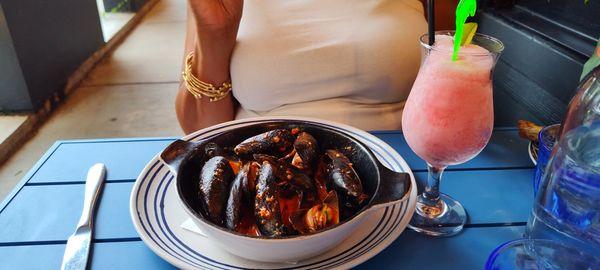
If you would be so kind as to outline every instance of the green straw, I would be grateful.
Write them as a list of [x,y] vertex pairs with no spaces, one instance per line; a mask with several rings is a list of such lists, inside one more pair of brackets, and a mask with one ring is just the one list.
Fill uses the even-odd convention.
[[456,28],[454,39],[454,47],[453,51],[452,60],[455,61],[458,59],[458,53],[460,49],[463,32],[465,22],[468,17],[474,16],[476,11],[477,5],[476,0],[460,0],[457,6],[456,13],[456,18],[455,22]]

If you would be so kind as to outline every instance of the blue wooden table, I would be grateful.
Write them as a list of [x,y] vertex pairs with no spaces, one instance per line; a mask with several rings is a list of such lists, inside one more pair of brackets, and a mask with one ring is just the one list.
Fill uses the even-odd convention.
[[[85,176],[89,167],[98,162],[106,163],[108,169],[107,180],[96,217],[96,232],[94,237],[91,269],[170,269],[174,268],[155,254],[141,241],[132,224],[129,212],[129,197],[132,186],[138,174],[149,160],[175,138],[142,138],[63,141],[56,142],[0,205],[0,269],[59,269],[66,241],[74,229],[82,209]],[[449,168],[441,185],[441,190],[459,200],[468,211],[469,219],[462,234],[448,238],[433,238],[422,236],[407,229],[390,247],[357,268],[361,269],[397,269],[400,264],[405,269],[482,269],[489,253],[499,244],[521,236],[531,208],[533,166],[527,155],[527,142],[519,138],[515,129],[499,129],[495,131],[489,144],[481,154],[467,163]],[[419,179],[426,179],[426,165],[410,150],[400,132],[373,132],[373,134],[387,142],[404,157]]]

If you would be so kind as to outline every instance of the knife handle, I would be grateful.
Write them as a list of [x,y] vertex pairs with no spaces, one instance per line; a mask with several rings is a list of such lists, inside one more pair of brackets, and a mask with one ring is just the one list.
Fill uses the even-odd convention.
[[94,213],[95,205],[105,178],[106,172],[106,168],[104,164],[99,163],[92,166],[89,170],[87,176],[85,187],[85,191],[83,209],[81,217],[78,223],[78,227],[89,226],[91,225]]

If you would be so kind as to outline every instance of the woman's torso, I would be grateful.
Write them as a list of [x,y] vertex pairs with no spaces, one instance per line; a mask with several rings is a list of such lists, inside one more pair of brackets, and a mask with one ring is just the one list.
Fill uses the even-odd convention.
[[255,116],[288,115],[316,117],[342,122],[365,129],[396,129],[401,127],[401,112],[419,67],[420,57],[418,38],[426,29],[421,3],[416,0],[257,0],[245,2],[244,12],[238,36],[238,42],[231,60],[231,73],[234,95],[241,105],[236,118]]

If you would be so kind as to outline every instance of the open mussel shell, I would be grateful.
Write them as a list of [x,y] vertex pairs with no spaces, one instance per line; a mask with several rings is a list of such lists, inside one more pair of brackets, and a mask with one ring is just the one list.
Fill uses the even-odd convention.
[[340,212],[337,194],[335,191],[330,191],[322,203],[315,204],[311,208],[298,210],[290,216],[290,221],[294,229],[303,234],[308,233],[312,233],[338,224],[340,220]]
[[[196,142],[177,140],[167,147],[160,156],[161,161],[168,165],[170,169],[176,176],[177,190],[183,204],[194,217],[194,218],[226,232],[243,236],[248,236],[217,225],[201,212],[201,204],[198,194],[198,178],[201,168],[208,159],[204,148],[207,143],[214,143],[225,148],[232,148],[249,138],[262,133],[277,129],[291,130],[296,128],[312,135],[319,144],[319,152],[321,153],[328,149],[334,149],[339,151],[352,161],[353,168],[360,177],[363,185],[363,193],[369,197],[352,215],[345,218],[338,224],[316,232],[318,233],[335,228],[343,224],[370,209],[394,204],[406,199],[410,188],[410,176],[406,173],[399,173],[389,170],[379,162],[365,145],[350,135],[323,124],[298,120],[268,120],[240,127],[216,134]],[[284,238],[298,237],[295,235],[279,237]],[[270,239],[267,235],[259,238]]]
[[312,167],[313,163],[318,157],[319,148],[317,140],[311,135],[307,132],[300,132],[297,136],[295,140],[293,145],[295,153],[292,160],[292,164],[300,169],[308,170]]
[[330,149],[325,151],[324,160],[326,173],[332,186],[339,192],[339,194],[345,198],[345,202],[352,208],[360,206],[369,196],[363,192],[363,185],[360,178],[354,169],[351,161],[342,153],[339,151]]

